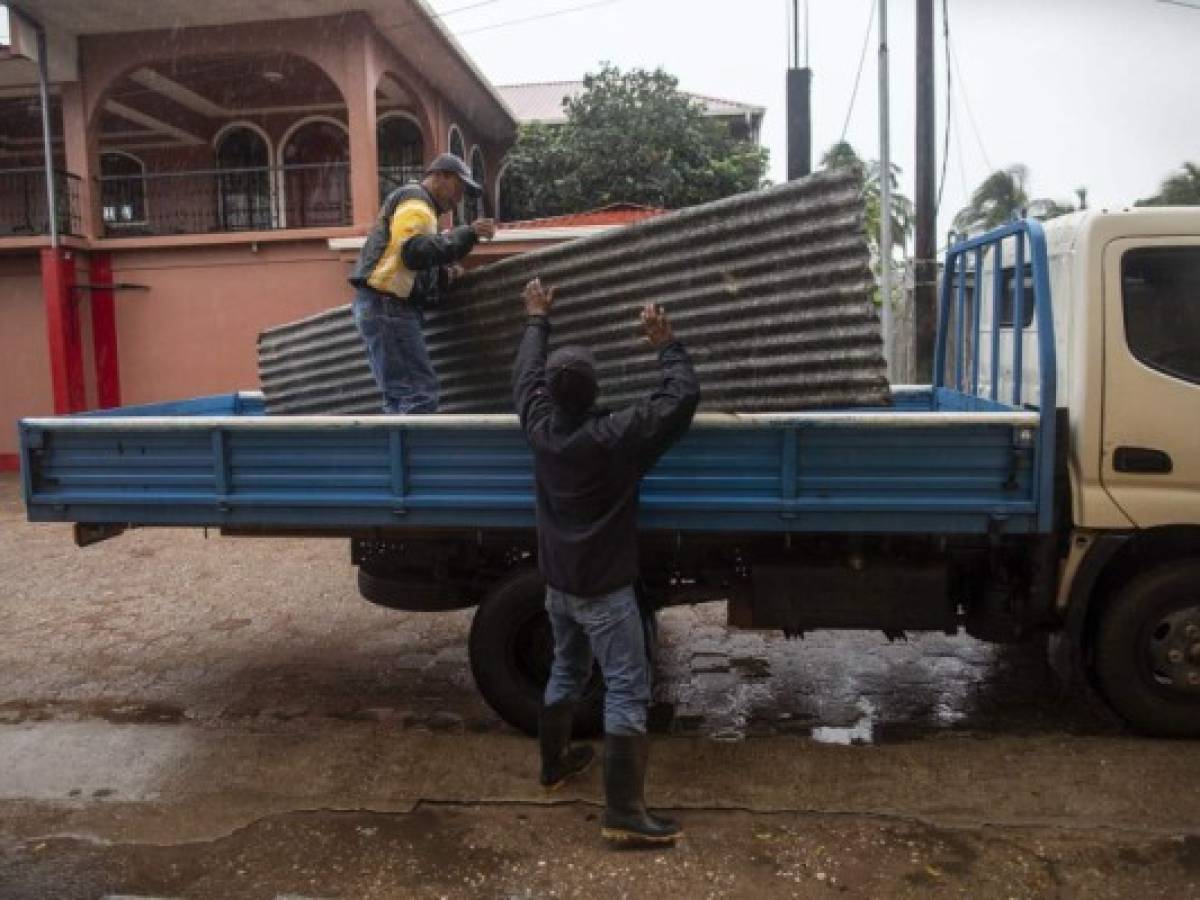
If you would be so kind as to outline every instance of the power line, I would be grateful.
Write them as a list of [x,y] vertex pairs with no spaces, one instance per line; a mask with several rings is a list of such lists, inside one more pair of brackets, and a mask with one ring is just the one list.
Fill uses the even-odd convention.
[[1185,2],[1185,0],[1156,0],[1158,2],[1194,10],[1200,10],[1200,4]]
[[839,142],[844,142],[855,103],[858,90],[865,64],[865,60],[875,16],[877,4],[877,0],[873,0],[868,20],[859,62],[850,100]]
[[574,6],[516,19],[509,20],[477,28],[469,29],[455,33],[456,37],[464,36],[555,17],[621,2],[621,0],[595,0],[595,2],[586,3]]
[[437,19],[443,19],[448,16],[458,13],[494,4],[502,0],[476,0],[478,1],[457,7],[440,12],[432,12],[431,17]]
[[970,203],[971,193],[968,187],[967,182],[965,166],[965,155],[962,148],[961,135],[961,128],[954,131],[955,144],[957,149],[958,165],[961,186],[965,202]]
[[986,151],[976,122],[963,76],[954,45],[950,44],[950,52],[960,89],[960,95],[980,151],[988,170],[989,174],[994,170]]

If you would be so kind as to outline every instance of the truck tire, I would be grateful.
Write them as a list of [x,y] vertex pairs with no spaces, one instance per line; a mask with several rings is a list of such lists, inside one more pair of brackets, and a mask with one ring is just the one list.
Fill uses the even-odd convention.
[[1102,612],[1093,649],[1093,665],[1099,687],[1115,711],[1133,728],[1149,735],[1164,737],[1200,737],[1200,559],[1166,563],[1133,578],[1113,595]]
[[[544,610],[545,584],[537,569],[521,569],[510,574],[489,593],[474,615],[468,642],[471,670],[479,690],[488,703],[506,722],[531,735],[536,735],[538,714],[553,655],[553,643],[549,620]],[[602,733],[604,690],[599,670],[596,666],[576,710],[573,730],[576,737],[592,737]]]

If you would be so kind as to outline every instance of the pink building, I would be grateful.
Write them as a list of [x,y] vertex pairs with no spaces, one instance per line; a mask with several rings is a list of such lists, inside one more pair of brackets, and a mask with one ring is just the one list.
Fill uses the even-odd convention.
[[[0,128],[0,467],[15,465],[17,418],[255,387],[255,338],[261,329],[348,301],[347,273],[358,241],[377,215],[381,192],[415,175],[438,152],[457,152],[489,189],[482,206],[493,209],[495,176],[517,126],[509,108],[421,0],[301,0],[263,5],[230,0],[40,0],[25,7],[34,18],[0,6]],[[38,44],[45,46],[55,215],[49,215],[39,83]],[[529,234],[509,248],[489,246],[488,256],[530,247]],[[470,219],[483,211],[464,207],[455,215]]]

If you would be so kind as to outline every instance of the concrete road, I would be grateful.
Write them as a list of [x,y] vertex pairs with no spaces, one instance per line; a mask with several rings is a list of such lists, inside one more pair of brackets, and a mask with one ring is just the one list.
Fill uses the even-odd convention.
[[821,635],[799,643],[768,634],[728,632],[719,606],[669,610],[661,619],[650,799],[684,821],[687,836],[674,851],[612,852],[597,837],[601,795],[597,770],[555,795],[537,787],[534,744],[501,723],[476,695],[464,652],[470,613],[409,615],[376,608],[357,598],[345,541],[230,539],[183,530],[137,531],[83,551],[72,546],[69,527],[26,524],[14,476],[3,476],[0,490],[0,898],[195,897],[202,898],[357,897],[1200,897],[1200,744],[1135,738],[1057,687],[1035,647],[996,647],[935,635],[892,644],[875,634]]

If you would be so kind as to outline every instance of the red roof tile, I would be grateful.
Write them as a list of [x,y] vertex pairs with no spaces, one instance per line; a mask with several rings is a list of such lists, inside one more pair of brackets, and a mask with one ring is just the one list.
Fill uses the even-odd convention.
[[535,219],[500,223],[503,229],[524,229],[578,227],[613,226],[629,224],[644,219],[663,215],[668,210],[629,203],[615,203],[592,211]]

